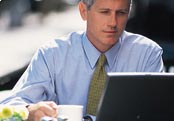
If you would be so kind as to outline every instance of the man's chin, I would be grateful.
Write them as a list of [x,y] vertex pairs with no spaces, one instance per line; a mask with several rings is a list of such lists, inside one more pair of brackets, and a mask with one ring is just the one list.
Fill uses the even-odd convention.
[[106,38],[108,39],[106,40],[108,44],[114,45],[112,44],[114,44],[119,40],[114,37],[108,37],[110,38]]

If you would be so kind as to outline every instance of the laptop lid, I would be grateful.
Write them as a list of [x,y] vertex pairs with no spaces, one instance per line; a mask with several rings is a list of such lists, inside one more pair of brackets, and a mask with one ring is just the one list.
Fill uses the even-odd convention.
[[102,97],[100,101],[96,119],[98,121],[174,121],[174,73],[120,73],[108,73],[108,77]]

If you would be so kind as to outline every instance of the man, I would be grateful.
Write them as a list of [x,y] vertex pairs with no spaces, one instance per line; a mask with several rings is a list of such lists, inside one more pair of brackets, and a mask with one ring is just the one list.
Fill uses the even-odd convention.
[[82,19],[87,22],[86,32],[79,33],[75,32],[71,33],[67,38],[55,40],[41,47],[34,56],[29,66],[17,84],[14,88],[14,94],[1,103],[28,105],[27,107],[30,113],[29,116],[29,120],[40,120],[41,117],[45,116],[56,117],[57,113],[57,105],[62,104],[78,104],[84,106],[84,116],[86,113],[86,109],[88,98],[88,94],[91,78],[96,67],[96,63],[101,53],[104,54],[107,60],[105,67],[106,72],[163,72],[162,49],[155,42],[143,36],[136,34],[134,34],[124,31],[129,15],[131,4],[131,0],[82,0],[79,4],[79,8]]

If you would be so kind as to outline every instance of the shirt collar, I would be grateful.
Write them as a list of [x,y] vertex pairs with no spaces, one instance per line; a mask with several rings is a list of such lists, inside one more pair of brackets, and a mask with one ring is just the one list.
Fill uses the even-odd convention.
[[105,53],[105,57],[106,56],[109,67],[109,69],[110,67],[111,69],[116,61],[118,53],[119,55],[119,50],[121,46],[121,38],[119,38],[119,41],[110,49]]
[[[91,66],[91,68],[94,68],[99,57],[101,53],[101,52],[98,51],[92,44],[88,39],[86,35],[86,34],[85,32],[82,39],[84,40],[82,42],[85,53]],[[109,68],[113,67],[113,65],[116,60],[117,55],[120,47],[121,45],[121,37],[118,42],[109,50],[105,53],[106,59],[107,57],[107,62],[109,66]]]
[[83,37],[83,41],[82,42],[85,53],[91,66],[91,68],[94,68],[97,61],[101,53],[96,49],[88,39],[86,35],[86,33],[84,33]]

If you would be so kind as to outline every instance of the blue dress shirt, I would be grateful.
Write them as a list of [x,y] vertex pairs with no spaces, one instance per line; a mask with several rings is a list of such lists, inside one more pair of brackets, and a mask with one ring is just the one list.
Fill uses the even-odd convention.
[[[68,37],[55,40],[47,43],[40,48],[38,50],[33,57],[30,64],[25,72],[16,85],[13,90],[13,94],[8,98],[0,102],[2,103],[15,104],[27,104],[36,103],[40,101],[54,101],[58,104],[78,104],[84,106],[84,115],[85,113],[89,87],[91,78],[94,71],[97,60],[101,53],[94,47],[88,39],[85,32],[75,32],[68,35]],[[105,53],[107,59],[107,63],[105,67],[107,72],[162,72],[163,70],[162,51],[161,47],[151,40],[143,36],[136,34],[131,33],[124,31],[119,40],[112,48]]]

